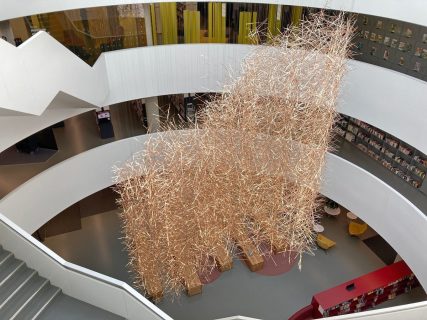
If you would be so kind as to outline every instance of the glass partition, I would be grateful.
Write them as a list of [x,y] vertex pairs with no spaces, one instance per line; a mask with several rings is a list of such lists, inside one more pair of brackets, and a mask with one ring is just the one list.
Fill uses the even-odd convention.
[[[290,24],[298,25],[301,19],[309,13],[321,9],[270,4],[210,2],[164,2],[148,4],[132,4],[80,9],[49,13],[14,19],[9,21],[17,46],[41,29],[46,31],[86,62],[93,65],[102,52],[151,45],[186,43],[215,43],[256,44],[268,42],[271,37],[278,34]],[[423,80],[427,80],[427,27],[379,17],[369,16],[360,14],[356,22],[357,34],[354,40],[355,59],[374,64],[401,72]],[[335,14],[336,11],[327,10],[328,14]]]

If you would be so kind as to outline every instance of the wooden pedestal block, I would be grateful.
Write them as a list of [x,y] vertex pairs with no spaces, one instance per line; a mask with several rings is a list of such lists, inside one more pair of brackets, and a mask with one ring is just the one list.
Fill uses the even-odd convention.
[[245,262],[249,269],[253,272],[261,270],[263,268],[264,262],[262,255],[260,254],[258,250],[254,245],[248,244],[240,245],[242,244],[238,243],[238,246],[242,251],[243,258]]
[[220,271],[221,272],[227,271],[231,269],[233,265],[233,263],[232,259],[228,253],[225,248],[222,248],[218,249],[215,256],[215,260],[218,268]]
[[183,281],[186,288],[187,296],[191,296],[202,293],[202,284],[199,278],[195,272],[193,271],[195,270],[189,270],[185,275]]
[[147,293],[149,297],[156,301],[162,299],[163,295],[163,289],[162,284],[159,277],[156,275],[157,276],[152,276],[144,279],[145,288]]
[[273,252],[275,255],[281,253],[285,252],[287,249],[287,244],[282,245],[278,245],[273,243],[272,246]]

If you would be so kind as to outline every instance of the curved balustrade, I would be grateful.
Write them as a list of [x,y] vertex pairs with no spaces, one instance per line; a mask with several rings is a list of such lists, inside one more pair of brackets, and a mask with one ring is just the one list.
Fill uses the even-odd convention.
[[[30,79],[24,81],[27,86],[31,84],[40,97],[35,99],[30,95],[22,95],[22,82],[7,80],[10,68],[15,68],[17,73],[28,74],[27,65],[32,63],[31,55],[26,55],[24,60],[15,58],[22,47],[12,48],[9,55],[0,64],[8,67],[0,68],[0,85],[8,89],[4,91],[0,90],[0,106],[13,110],[16,105],[8,96],[18,97],[16,101],[21,103],[18,109],[30,113],[42,113],[41,108],[46,111],[39,116],[22,115],[16,116],[0,117],[2,132],[0,139],[0,151],[33,133],[45,128],[48,124],[58,122],[76,114],[84,112],[95,105],[102,106],[140,98],[177,93],[200,92],[222,92],[223,84],[228,82],[230,73],[237,76],[241,69],[241,63],[252,47],[248,45],[214,44],[189,44],[185,45],[155,46],[104,53],[94,68],[90,68],[65,48],[57,45],[50,51],[34,50],[34,54],[43,55],[44,63],[48,64],[52,61],[67,61],[68,76],[64,77],[63,70],[58,68],[49,69],[52,74],[40,73],[37,83],[32,83]],[[363,121],[392,134],[423,152],[427,153],[427,110],[420,101],[427,90],[427,83],[397,72],[350,59],[348,63],[350,69],[343,82],[341,98],[338,104],[338,111]],[[44,35],[30,39],[25,45],[29,48],[53,47],[52,42],[56,42],[53,38]],[[96,93],[85,105],[84,100],[92,90]],[[61,95],[54,97],[59,92],[73,93],[75,97]],[[64,79],[52,85],[52,80],[60,77]],[[87,82],[82,78],[93,79]],[[8,95],[1,94],[8,91]],[[47,104],[41,105],[44,100]]]
[[[328,154],[321,193],[328,197],[337,201],[353,212],[375,229],[402,257],[408,264],[417,276],[423,286],[427,289],[427,273],[425,267],[427,263],[427,256],[420,254],[419,248],[427,247],[427,216],[399,193],[382,181],[359,167],[333,154]],[[54,166],[33,178],[6,196],[0,203],[0,211],[28,232],[33,232],[70,205],[100,190],[112,185],[112,167],[130,158],[134,152],[141,150],[150,135],[144,135],[137,138],[130,138],[114,142],[85,152]]]
[[171,318],[126,283],[71,263],[67,262],[45,246],[0,213],[0,243],[5,249],[9,250],[19,259],[25,262],[28,266],[37,270],[40,275],[48,279],[55,285],[61,288],[64,293],[72,297],[113,313],[130,320],[137,320],[142,318],[149,320],[173,320]]

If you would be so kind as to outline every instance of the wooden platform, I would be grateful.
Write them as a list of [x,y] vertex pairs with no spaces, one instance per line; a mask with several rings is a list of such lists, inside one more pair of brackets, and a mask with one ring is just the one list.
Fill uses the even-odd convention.
[[218,268],[221,272],[227,271],[231,269],[233,265],[233,262],[231,257],[227,251],[226,248],[222,247],[217,249],[216,253],[214,258]]
[[202,293],[202,284],[196,272],[192,269],[188,269],[185,274],[183,280],[184,285],[186,289],[187,296],[191,296]]
[[155,276],[148,277],[144,277],[144,283],[147,294],[150,298],[156,301],[160,300],[163,296],[163,287],[159,276],[155,274]]
[[234,239],[242,252],[242,256],[245,262],[249,269],[253,272],[258,271],[262,269],[264,265],[264,260],[262,256],[258,250],[249,240],[249,238],[244,239],[242,235],[240,235],[235,237]]

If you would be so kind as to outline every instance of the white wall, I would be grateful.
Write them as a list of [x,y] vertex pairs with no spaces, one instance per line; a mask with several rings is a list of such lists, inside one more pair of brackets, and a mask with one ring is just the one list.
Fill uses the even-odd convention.
[[[336,9],[379,16],[406,21],[422,25],[427,25],[426,17],[427,11],[424,0],[414,0],[403,2],[400,0],[377,0],[373,1],[363,0],[331,0],[327,1],[323,0],[258,0],[254,1],[242,0],[230,0],[225,2],[262,3],[276,3],[288,5],[298,5],[311,7]],[[14,0],[2,0],[0,15],[0,21],[8,19],[41,13],[100,6],[114,5],[128,3],[138,3],[167,2],[167,0],[63,0],[26,0],[25,5],[21,2]]]
[[[104,53],[92,69],[46,34],[40,33],[27,44],[34,56],[45,55],[46,48],[54,48],[49,59],[39,58],[35,60],[48,64],[46,71],[41,68],[29,70],[26,65],[34,64],[34,57],[27,54],[13,55],[21,49],[7,45],[8,59],[0,60],[0,106],[37,115],[49,106],[48,110],[58,108],[64,108],[62,119],[59,115],[55,118],[58,122],[70,116],[70,112],[65,109],[79,108],[82,113],[87,110],[82,102],[87,101],[88,104],[102,106],[134,99],[176,93],[220,91],[229,78],[229,73],[239,74],[241,61],[253,47],[245,45],[219,44],[193,44],[146,47]],[[398,137],[427,154],[427,109],[424,99],[427,88],[427,82],[422,81],[397,72],[361,62],[349,60],[350,70],[344,80],[341,99],[338,105],[338,111],[356,117]],[[33,123],[24,131],[29,134],[46,127],[45,114],[41,114],[38,126],[35,119],[25,115],[12,117],[0,117],[0,123],[7,122],[9,127],[22,127],[20,121]],[[22,135],[16,134],[16,130],[9,130],[1,126],[0,151],[22,139]],[[60,90],[80,98],[75,100],[69,99],[67,103],[50,103]],[[32,76],[15,75],[14,66],[21,72]],[[24,92],[37,92],[37,94],[21,94]]]
[[[427,248],[427,217],[404,197],[382,181],[359,167],[335,155],[328,154],[323,183],[321,187],[322,194],[340,203],[363,219],[388,241],[414,271],[424,288],[427,288],[427,256],[419,248]],[[142,149],[149,135],[144,135],[137,138],[130,138],[118,141],[87,151],[54,166],[31,179],[13,191],[0,201],[0,212],[10,219],[26,231],[32,233],[62,210],[91,194],[109,186],[113,183],[112,178],[112,166],[130,158],[134,152]]]
[[35,115],[41,115],[59,92],[63,92],[94,105],[100,105],[104,99],[108,90],[103,57],[101,56],[92,68],[57,41],[45,32],[39,32],[17,48],[6,41],[0,40],[0,115],[10,115],[10,110]]

